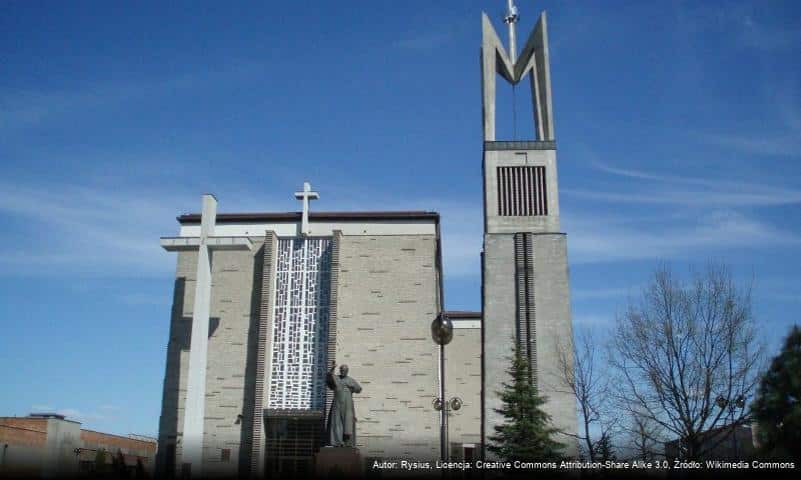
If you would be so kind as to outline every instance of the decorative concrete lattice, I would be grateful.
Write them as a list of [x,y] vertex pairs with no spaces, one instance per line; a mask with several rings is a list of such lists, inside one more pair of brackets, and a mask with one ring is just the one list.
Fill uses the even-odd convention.
[[330,290],[331,239],[325,238],[297,238],[279,239],[276,272],[276,297],[274,305],[274,324],[271,353],[272,364],[270,382],[269,409],[302,409],[323,410],[325,403],[325,388],[324,377],[326,369]]

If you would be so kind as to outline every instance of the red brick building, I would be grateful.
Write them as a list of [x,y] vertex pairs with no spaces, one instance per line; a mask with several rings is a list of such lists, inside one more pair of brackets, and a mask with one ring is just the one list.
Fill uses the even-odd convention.
[[156,439],[135,435],[123,436],[104,433],[80,428],[81,424],[56,414],[32,414],[26,417],[0,417],[0,477],[57,476],[93,471],[97,469],[111,470],[115,464],[123,464],[133,472],[141,468],[148,474],[152,473],[157,444]]

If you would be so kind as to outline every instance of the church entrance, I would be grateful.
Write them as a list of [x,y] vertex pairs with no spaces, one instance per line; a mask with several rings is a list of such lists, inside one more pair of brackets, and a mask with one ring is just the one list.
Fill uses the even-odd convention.
[[321,447],[324,433],[324,416],[322,412],[306,411],[299,412],[268,412],[265,419],[266,437],[266,466],[265,471],[268,477],[273,474],[279,477],[302,478],[314,476],[314,457]]

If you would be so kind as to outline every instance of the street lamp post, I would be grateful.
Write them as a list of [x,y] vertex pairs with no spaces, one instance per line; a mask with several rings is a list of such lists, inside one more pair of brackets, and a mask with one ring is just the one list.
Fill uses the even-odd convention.
[[721,395],[716,398],[716,402],[720,409],[724,409],[728,408],[729,418],[729,423],[732,429],[732,442],[734,450],[734,454],[735,458],[739,459],[737,435],[737,425],[734,425],[734,413],[736,409],[742,410],[745,405],[745,398],[743,395],[739,395],[734,399],[731,400],[727,399]]
[[[440,346],[440,360],[439,364],[440,372],[440,387],[439,398],[435,400],[434,408],[441,411],[440,431],[441,459],[445,463],[448,459],[447,438],[447,408],[445,400],[445,346],[453,339],[453,325],[450,319],[444,313],[440,313],[432,322],[431,327],[431,333],[433,341]],[[437,408],[438,404],[440,408]]]

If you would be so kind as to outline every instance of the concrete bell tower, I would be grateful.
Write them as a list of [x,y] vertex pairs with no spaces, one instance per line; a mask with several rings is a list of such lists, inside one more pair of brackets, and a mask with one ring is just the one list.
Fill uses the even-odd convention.
[[[482,15],[482,44],[481,53],[483,108],[484,237],[482,259],[482,445],[486,446],[495,432],[493,427],[505,421],[495,410],[502,405],[498,393],[509,380],[508,371],[516,342],[527,359],[540,393],[548,398],[544,409],[551,415],[554,426],[567,434],[558,439],[568,446],[564,453],[572,456],[576,451],[575,440],[568,434],[575,434],[577,426],[575,399],[569,392],[559,355],[572,361],[572,326],[569,296],[566,236],[560,226],[556,148],[553,122],[546,13],[542,13],[518,57],[515,42],[515,24],[518,18],[517,10],[509,0],[509,11],[504,20],[509,26],[509,52],[505,49],[486,14]],[[534,130],[529,140],[497,140],[495,132],[495,99],[497,74],[514,86],[528,75],[531,92]]]

